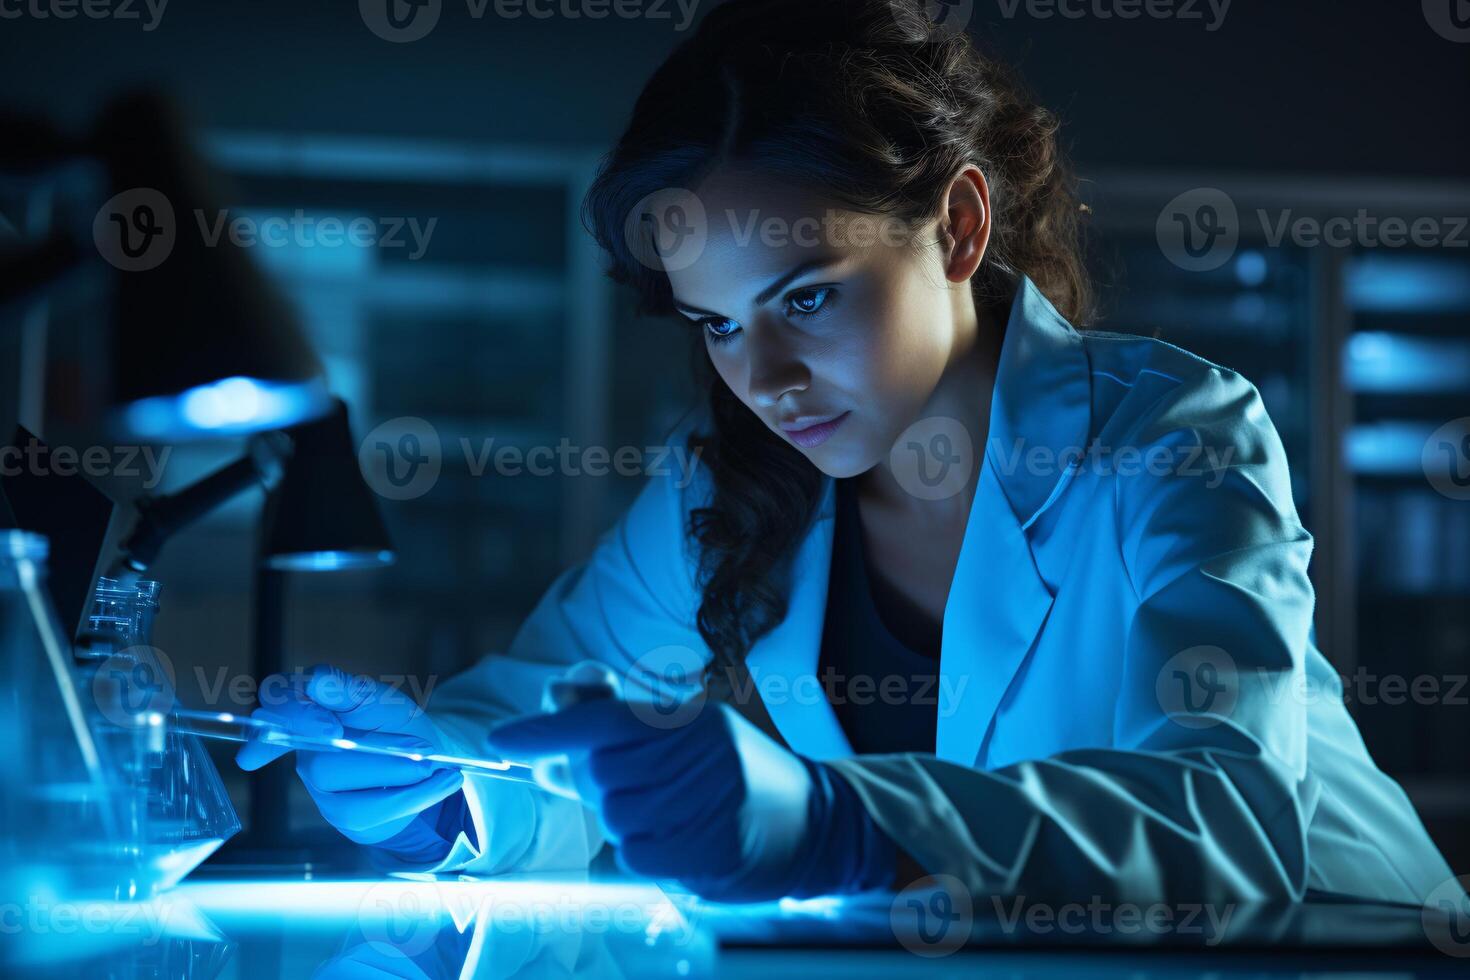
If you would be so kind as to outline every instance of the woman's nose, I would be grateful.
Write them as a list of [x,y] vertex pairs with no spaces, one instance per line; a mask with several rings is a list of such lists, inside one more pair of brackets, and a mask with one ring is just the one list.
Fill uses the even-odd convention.
[[810,371],[798,356],[787,338],[782,336],[782,325],[762,325],[747,331],[748,381],[749,395],[754,404],[763,408],[774,407],[785,394],[806,390],[810,383]]

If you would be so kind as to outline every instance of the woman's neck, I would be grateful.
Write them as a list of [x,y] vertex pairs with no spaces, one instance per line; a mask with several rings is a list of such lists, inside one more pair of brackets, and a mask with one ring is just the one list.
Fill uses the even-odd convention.
[[[910,519],[951,527],[965,522],[973,500],[989,428],[991,401],[1004,331],[1004,321],[986,311],[975,315],[973,302],[969,308],[975,319],[973,329],[955,331],[959,341],[949,365],[915,420],[946,418],[958,420],[968,431],[971,441],[968,478],[960,490],[939,500],[928,500],[911,493],[893,470],[893,453],[855,480],[865,512],[904,514]],[[904,452],[896,457],[906,459]]]

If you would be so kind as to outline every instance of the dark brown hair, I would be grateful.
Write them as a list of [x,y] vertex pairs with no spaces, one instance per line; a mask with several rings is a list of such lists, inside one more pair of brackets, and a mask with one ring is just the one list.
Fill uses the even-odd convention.
[[[1029,277],[1066,318],[1081,326],[1091,317],[1092,293],[1079,242],[1079,207],[1069,170],[1057,144],[1057,117],[1033,101],[1010,68],[981,54],[967,35],[929,22],[923,0],[732,0],[714,9],[653,75],[638,99],[626,131],[605,159],[584,203],[584,222],[610,258],[609,276],[635,289],[642,313],[673,314],[668,277],[625,230],[647,197],[672,188],[692,188],[721,165],[735,164],[817,192],[851,210],[918,223],[937,214],[948,186],[966,163],[978,166],[989,182],[993,225],[987,253],[972,282],[978,308],[1005,313],[1019,274]],[[743,659],[751,644],[785,618],[791,559],[819,504],[823,476],[804,456],[772,432],[717,378],[697,331],[700,365],[708,383],[712,431],[691,437],[712,477],[714,492],[708,506],[691,511],[689,533],[699,546],[701,599],[697,624],[720,669]]]

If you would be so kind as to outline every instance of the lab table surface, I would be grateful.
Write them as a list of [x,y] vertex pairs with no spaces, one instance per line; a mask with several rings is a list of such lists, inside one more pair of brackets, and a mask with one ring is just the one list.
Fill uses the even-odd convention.
[[740,906],[713,904],[644,882],[545,874],[476,880],[415,878],[311,880],[237,876],[189,881],[153,901],[129,903],[73,902],[35,897],[0,914],[4,976],[167,977],[182,980],[264,980],[277,977],[517,978],[854,977],[1197,977],[1462,977],[1470,974],[1470,931],[1460,909],[1311,902],[1283,905],[1109,904],[1097,898],[1051,904],[1013,898],[957,899],[951,891],[921,891]]

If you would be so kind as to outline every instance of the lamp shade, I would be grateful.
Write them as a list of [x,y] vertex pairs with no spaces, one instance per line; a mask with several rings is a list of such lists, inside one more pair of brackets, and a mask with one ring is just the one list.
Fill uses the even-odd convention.
[[208,171],[195,154],[171,105],[159,96],[138,93],[113,103],[103,112],[93,134],[91,149],[105,165],[113,196],[99,211],[93,231],[100,252],[117,270],[113,310],[111,422],[116,429],[141,438],[172,440],[278,429],[323,415],[332,406],[320,363],[305,339],[292,310],[227,228],[232,215],[214,202]]
[[332,410],[323,418],[289,430],[295,446],[280,483],[272,496],[266,527],[264,563],[274,569],[302,571],[325,571],[385,566],[396,559],[374,495],[362,477],[345,403],[334,398]]

